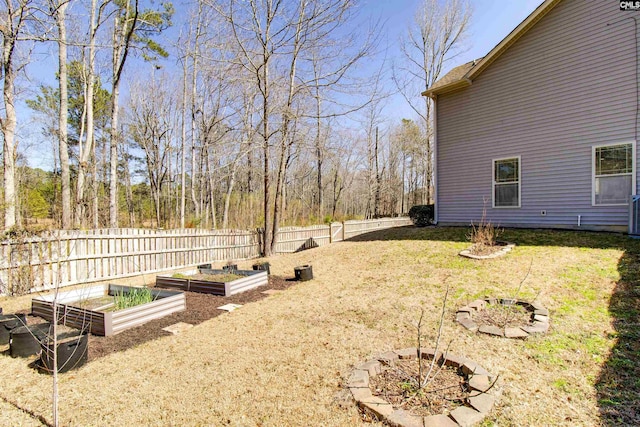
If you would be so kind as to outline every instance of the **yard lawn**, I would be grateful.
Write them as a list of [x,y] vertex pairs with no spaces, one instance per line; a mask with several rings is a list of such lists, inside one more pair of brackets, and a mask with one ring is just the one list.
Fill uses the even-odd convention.
[[[638,298],[640,294],[640,242],[615,234],[525,230],[506,230],[503,238],[519,245],[503,258],[481,261],[458,257],[458,252],[469,246],[463,228],[401,228],[368,234],[351,241],[268,259],[273,274],[292,277],[295,265],[313,264],[314,279],[196,326],[176,336],[163,338],[96,360],[78,370],[60,375],[61,425],[131,426],[135,425],[334,426],[365,425],[354,405],[347,400],[344,385],[353,366],[381,352],[416,345],[415,327],[421,307],[425,308],[428,334],[434,338],[447,283],[450,288],[444,328],[445,341],[453,340],[450,352],[469,357],[500,377],[497,386],[500,395],[497,405],[483,425],[597,425],[638,424],[640,420],[640,335]],[[477,298],[486,296],[511,297],[530,268],[519,297],[539,301],[551,311],[550,333],[520,341],[469,333],[454,322],[456,309]],[[41,425],[41,420],[51,422],[51,379],[27,367],[25,360],[0,355],[0,425]],[[29,307],[30,297],[0,300],[5,312]]]

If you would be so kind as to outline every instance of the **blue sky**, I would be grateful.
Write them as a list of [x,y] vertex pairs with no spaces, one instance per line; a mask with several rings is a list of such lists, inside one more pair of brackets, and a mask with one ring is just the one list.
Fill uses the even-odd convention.
[[[465,51],[449,63],[445,71],[455,66],[483,56],[505,37],[544,0],[471,0],[473,12],[468,38],[465,43]],[[368,0],[362,9],[374,19],[382,19],[386,23],[381,42],[391,47],[387,55],[392,56],[398,52],[394,48],[412,21],[416,9],[421,0]],[[30,128],[23,133],[24,146],[28,146],[27,155],[30,166],[51,169],[53,155],[49,143],[38,143],[42,138],[39,131],[40,126],[32,123],[24,126]],[[34,91],[40,83],[54,84],[52,71],[55,67],[55,53],[51,52],[48,57],[32,69],[33,87],[28,97],[33,97]],[[398,94],[390,99],[386,111],[392,123],[403,118],[414,118],[414,113]],[[174,3],[178,10],[174,24],[178,26],[182,14],[180,5],[186,0],[179,0]]]

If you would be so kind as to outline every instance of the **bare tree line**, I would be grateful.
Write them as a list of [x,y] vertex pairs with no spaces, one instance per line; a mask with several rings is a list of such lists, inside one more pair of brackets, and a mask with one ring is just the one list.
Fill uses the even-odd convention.
[[[28,101],[56,155],[51,190],[47,193],[48,213],[57,228],[77,228],[133,226],[229,228],[264,228],[264,253],[271,253],[278,228],[283,225],[399,214],[413,205],[432,201],[432,106],[419,94],[439,77],[445,64],[457,51],[470,17],[467,3],[425,0],[409,33],[400,44],[402,55],[393,64],[380,60],[382,23],[372,22],[362,14],[362,6],[347,0],[194,0],[180,16],[181,25],[170,28],[175,17],[172,4],[154,4],[137,0],[2,0],[7,11],[0,11],[0,29],[3,39],[3,111],[2,123],[4,170],[3,205],[5,230],[21,225],[34,216],[34,195],[16,188],[29,181],[21,152],[16,149],[16,82],[29,86],[21,71],[36,59],[28,54],[45,46],[57,54],[57,87],[32,88]],[[385,115],[390,94],[399,90],[416,112],[416,119],[393,123]]]

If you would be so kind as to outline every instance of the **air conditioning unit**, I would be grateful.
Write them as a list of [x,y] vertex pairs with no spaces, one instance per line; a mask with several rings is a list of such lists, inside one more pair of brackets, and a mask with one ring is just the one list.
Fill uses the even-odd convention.
[[630,199],[629,208],[629,227],[628,234],[634,236],[640,236],[640,195],[632,195]]

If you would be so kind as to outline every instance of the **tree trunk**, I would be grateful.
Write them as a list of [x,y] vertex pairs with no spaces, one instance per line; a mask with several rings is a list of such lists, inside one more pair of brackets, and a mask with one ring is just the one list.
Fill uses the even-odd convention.
[[[13,64],[17,34],[4,34],[3,41],[3,67],[4,79],[3,96],[6,116],[1,122],[2,129],[4,140],[3,151],[4,173],[4,226],[5,230],[12,228],[16,225],[15,160],[15,133],[17,122],[14,100],[15,100],[15,71]],[[10,21],[13,16],[9,16]]]
[[70,168],[68,145],[68,84],[67,61],[66,22],[66,11],[68,3],[63,1],[58,4],[56,9],[55,18],[58,29],[58,33],[59,87],[59,149],[61,181],[61,201],[62,205],[61,220],[61,225],[62,229],[69,229],[72,227],[71,218],[71,191]]
[[180,162],[181,171],[180,175],[181,179],[180,204],[180,228],[183,229],[185,228],[186,187],[186,124],[187,116],[186,118],[187,102],[187,58],[185,58],[183,65],[183,78],[181,126],[181,131]]

